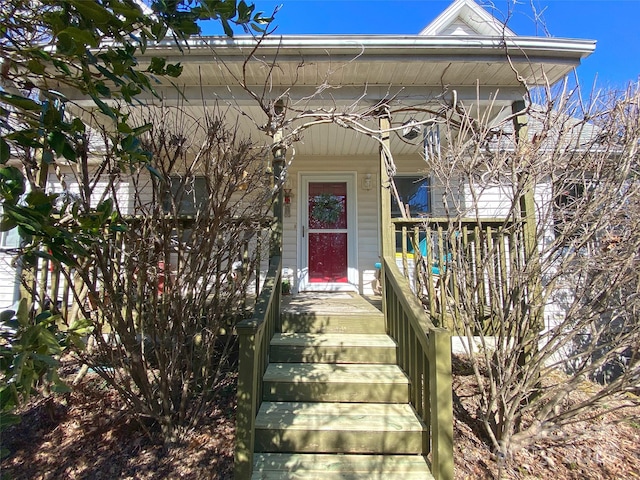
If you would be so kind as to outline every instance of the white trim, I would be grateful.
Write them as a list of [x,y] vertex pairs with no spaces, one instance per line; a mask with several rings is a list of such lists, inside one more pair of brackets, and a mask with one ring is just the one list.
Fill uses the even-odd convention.
[[512,37],[516,36],[514,32],[507,27],[473,0],[456,0],[432,22],[420,32],[420,36],[431,36],[442,35],[445,30],[457,20],[464,22],[477,35],[489,36]]
[[[359,291],[360,274],[359,276],[357,249],[358,241],[357,194],[357,173],[352,171],[334,173],[320,172],[299,172],[298,177],[298,189],[297,244],[298,266],[296,274],[298,291]],[[343,181],[347,183],[347,269],[348,283],[318,283],[310,284],[308,280],[308,256],[307,247],[308,223],[307,214],[308,182],[338,182]],[[305,233],[303,238],[303,228]]]
[[[534,55],[544,55],[544,61],[553,59],[584,58],[594,52],[596,41],[590,40],[543,37],[513,36],[505,39],[500,36],[437,36],[415,35],[288,35],[286,36],[265,38],[260,45],[260,52],[265,55],[278,54],[279,59],[292,55],[297,58],[317,54],[319,59],[334,58],[327,56],[341,53],[351,55],[356,53],[359,59],[374,55],[384,55],[394,59],[411,57],[417,55],[429,55],[435,58],[441,58],[451,54],[464,54],[471,62],[476,54],[485,58],[493,51],[504,58],[504,46],[514,49],[509,53],[513,56],[526,58],[533,62],[537,61]],[[154,55],[176,55],[184,63],[201,61],[207,63],[212,61],[211,49],[215,47],[215,57],[221,57],[242,55],[246,49],[255,48],[256,44],[252,37],[237,36],[232,39],[211,36],[188,41],[189,49],[185,49],[184,54],[178,52],[173,42],[165,41],[150,45],[140,59]]]

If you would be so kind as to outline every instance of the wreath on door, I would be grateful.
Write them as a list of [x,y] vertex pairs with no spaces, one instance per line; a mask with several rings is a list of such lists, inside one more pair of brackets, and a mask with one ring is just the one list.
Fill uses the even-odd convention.
[[326,194],[321,194],[314,197],[314,204],[311,213],[313,219],[319,222],[327,224],[332,224],[337,222],[343,212],[343,204],[341,198],[335,195],[324,193]]

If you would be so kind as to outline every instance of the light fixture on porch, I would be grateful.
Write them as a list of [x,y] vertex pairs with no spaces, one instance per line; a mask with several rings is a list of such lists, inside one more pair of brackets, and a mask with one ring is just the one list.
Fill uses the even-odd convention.
[[283,186],[284,214],[285,217],[291,217],[291,205],[292,191],[290,179],[288,176],[285,181]]
[[365,174],[362,180],[362,189],[368,191],[372,189],[372,174],[370,173],[366,173],[368,174]]
[[402,137],[407,140],[412,140],[418,137],[421,130],[420,125],[413,117],[407,121],[403,123]]

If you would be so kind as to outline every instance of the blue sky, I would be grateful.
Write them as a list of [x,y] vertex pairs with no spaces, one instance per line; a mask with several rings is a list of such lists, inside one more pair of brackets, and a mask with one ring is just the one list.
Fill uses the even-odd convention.
[[[497,11],[491,12],[499,18],[502,12],[507,12],[510,5],[514,11],[508,26],[519,35],[546,35],[545,31],[534,23],[533,17],[532,2],[541,14],[549,34],[555,37],[561,37],[598,40],[596,51],[578,68],[578,76],[583,87],[589,91],[595,79],[598,88],[622,88],[630,81],[636,81],[640,75],[640,0],[518,0],[514,8],[514,0],[494,0]],[[276,17],[277,34],[417,34],[452,2],[447,0],[284,0],[278,2],[270,0],[253,0],[259,10],[271,12],[276,5],[283,5]],[[207,34],[218,33],[207,28],[203,33]]]

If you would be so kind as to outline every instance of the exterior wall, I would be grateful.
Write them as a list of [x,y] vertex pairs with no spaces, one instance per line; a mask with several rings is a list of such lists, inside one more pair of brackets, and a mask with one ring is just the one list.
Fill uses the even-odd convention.
[[[115,195],[118,207],[123,215],[132,214],[134,211],[134,198],[133,191],[135,187],[131,178],[124,176],[114,182]],[[112,192],[106,191],[109,186],[108,179],[100,180],[95,184],[91,198],[91,206],[94,207],[98,205],[103,198],[108,198],[112,196]],[[79,195],[80,191],[77,177],[71,169],[66,169],[61,171],[61,176],[66,184],[68,192],[75,195]],[[138,177],[138,187],[141,193],[140,197],[142,202],[151,202],[151,182],[148,177],[148,174],[143,174]],[[48,177],[47,182],[47,191],[50,193],[63,193],[62,185],[55,174],[51,173]]]
[[[302,197],[301,175],[308,173],[355,173],[355,199],[357,203],[357,244],[356,265],[358,272],[358,284],[354,287],[362,294],[374,294],[376,271],[375,265],[380,261],[379,196],[380,189],[378,171],[379,159],[376,155],[344,158],[316,156],[296,157],[288,167],[288,186],[293,192],[288,214],[284,219],[283,232],[284,251],[283,256],[284,277],[290,280],[293,291],[297,292],[301,266],[299,256],[301,248],[301,207],[305,201]],[[460,190],[464,192],[461,198],[447,198],[447,204],[467,206],[468,216],[477,215],[484,218],[507,216],[510,206],[510,187],[503,185],[495,185],[482,189],[477,186],[464,185]],[[424,160],[417,156],[396,158],[397,174],[425,175],[430,178],[431,214],[437,217],[446,216],[444,197],[445,188],[436,175],[426,172]],[[10,264],[10,255],[0,252],[0,306],[10,306],[15,300],[16,281],[14,268]],[[131,179],[123,178],[117,182],[114,189],[121,213],[126,215],[134,212],[133,195],[134,186]],[[142,190],[142,202],[151,201],[151,183],[147,175],[141,175],[136,186]],[[63,172],[68,191],[79,194],[78,182],[71,169]],[[96,206],[108,186],[106,182],[97,182],[91,203]],[[549,200],[548,187],[537,188],[536,200],[540,206]],[[61,192],[62,188],[56,176],[52,174],[48,180],[50,192]],[[478,201],[478,208],[472,208],[472,187]],[[266,271],[268,258],[263,254],[261,271]],[[371,189],[365,188],[364,180],[371,174]],[[554,310],[550,305],[549,312]]]
[[0,253],[0,311],[4,310],[12,306],[18,299],[18,290],[19,286],[16,275],[16,270],[13,263],[15,256],[9,251],[2,250]]
[[[355,199],[357,203],[357,258],[356,262],[359,273],[358,291],[363,294],[372,294],[376,272],[375,265],[379,261],[379,221],[378,216],[379,204],[378,197],[379,181],[377,173],[378,157],[364,157],[335,158],[327,157],[295,157],[288,169],[288,176],[293,196],[290,206],[290,215],[284,218],[283,242],[284,246],[283,261],[284,275],[290,279],[295,293],[298,289],[301,265],[298,257],[302,240],[300,223],[301,219],[301,210],[306,204],[302,194],[301,175],[307,173],[355,173]],[[367,190],[364,186],[364,180],[369,173],[371,177],[371,188]]]
[[482,218],[498,218],[508,216],[512,202],[511,190],[509,185],[492,185],[485,187],[475,184],[466,184],[464,187],[464,195],[467,207],[465,216],[473,218],[479,217]]
[[[463,190],[465,199],[461,199],[465,205],[466,216],[473,218],[503,218],[509,216],[512,204],[513,192],[510,184],[506,183],[502,184],[492,184],[484,187],[477,183],[473,184],[465,184]],[[534,200],[538,220],[548,223],[548,219],[544,218],[540,218],[540,214],[547,218],[547,206],[551,201],[551,187],[549,182],[542,182],[536,186],[534,193]],[[553,235],[553,226],[550,224],[544,227],[546,231],[544,237],[546,238],[549,233]]]
[[[302,239],[300,223],[302,217],[300,209],[306,205],[306,199],[302,198],[301,175],[308,173],[356,173],[357,228],[357,267],[359,271],[359,283],[356,289],[362,294],[369,295],[374,293],[376,274],[375,264],[380,262],[379,194],[380,188],[378,171],[380,159],[376,156],[349,157],[347,158],[337,157],[309,156],[295,158],[288,168],[288,182],[293,194],[290,206],[290,216],[284,218],[283,233],[284,250],[283,257],[284,276],[290,280],[294,292],[298,291],[299,280],[302,266],[299,257]],[[420,156],[396,158],[397,174],[429,175],[424,171],[424,162]],[[434,215],[442,215],[444,211],[442,199],[443,187],[432,180],[431,189],[431,203]],[[365,189],[363,185],[367,175],[371,175],[371,189]]]
[[[358,234],[357,265],[359,272],[359,280],[358,291],[363,294],[373,294],[376,274],[375,264],[379,262],[380,240],[378,211],[379,207],[379,177],[377,173],[379,161],[378,156],[348,157],[347,159],[338,157],[309,156],[295,158],[288,167],[288,184],[293,196],[289,207],[289,216],[284,217],[283,234],[284,249],[283,260],[284,276],[289,279],[295,293],[298,289],[302,266],[298,257],[300,252],[302,240],[300,222],[302,217],[300,209],[305,205],[306,199],[302,198],[301,175],[307,173],[323,173],[356,172],[357,226]],[[444,197],[446,189],[437,176],[425,171],[425,161],[417,155],[410,157],[395,158],[398,175],[409,174],[427,176],[430,180],[431,214],[437,217],[446,216],[446,211]],[[478,197],[478,214],[482,217],[506,216],[509,210],[509,189],[501,186],[484,189]],[[472,197],[469,185],[461,189],[464,193],[461,198],[447,198],[447,203],[450,207],[454,205],[464,207]],[[370,173],[373,187],[369,190],[363,189],[363,182]],[[469,215],[475,215],[473,210],[469,210]]]

